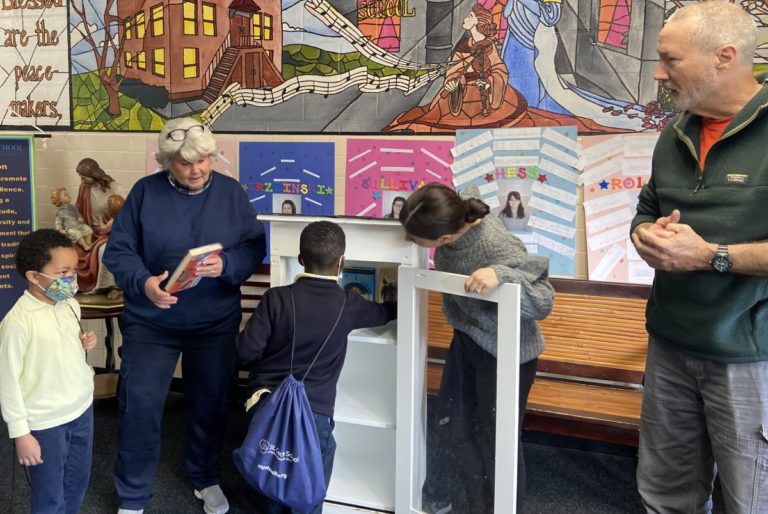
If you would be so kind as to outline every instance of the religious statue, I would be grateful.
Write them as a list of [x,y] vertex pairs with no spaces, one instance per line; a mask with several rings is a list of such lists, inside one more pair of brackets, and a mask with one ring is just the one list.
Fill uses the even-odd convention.
[[78,273],[78,283],[82,292],[87,293],[93,293],[107,291],[107,298],[112,300],[120,297],[120,291],[116,288],[114,278],[102,263],[102,257],[113,221],[123,204],[123,197],[116,193],[114,179],[107,174],[93,158],[84,158],[77,164],[76,171],[81,178],[81,182],[76,203],[77,211],[90,226],[93,231],[93,237],[92,246],[88,250],[78,247],[79,262]]
[[92,245],[93,231],[89,225],[85,223],[83,218],[71,204],[71,198],[66,189],[67,188],[58,188],[51,193],[51,201],[53,205],[57,207],[57,211],[54,223],[56,229],[69,237],[71,241],[79,245],[83,250],[87,251],[91,249]]

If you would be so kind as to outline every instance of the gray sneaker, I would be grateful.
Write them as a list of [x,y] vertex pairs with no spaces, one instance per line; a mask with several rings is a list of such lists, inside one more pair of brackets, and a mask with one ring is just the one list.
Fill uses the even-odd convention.
[[453,511],[452,503],[445,501],[437,501],[427,501],[423,503],[423,509],[426,514],[447,514]]
[[227,499],[224,494],[219,485],[214,485],[205,488],[200,491],[196,490],[193,492],[197,498],[203,500],[204,504],[204,510],[206,514],[226,514],[229,509],[229,505]]

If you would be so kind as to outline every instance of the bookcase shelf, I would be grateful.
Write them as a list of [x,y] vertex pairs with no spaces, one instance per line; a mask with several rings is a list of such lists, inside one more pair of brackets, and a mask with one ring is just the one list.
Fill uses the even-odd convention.
[[350,334],[348,339],[350,343],[395,345],[397,341],[397,322],[394,320],[383,326],[355,330]]
[[[412,475],[413,461],[419,461],[415,468],[421,468],[424,459],[423,448],[413,448],[417,441],[410,435],[413,427],[400,427],[397,413],[423,409],[420,393],[406,395],[398,389],[399,373],[412,373],[411,368],[399,370],[399,363],[411,344],[398,345],[398,324],[395,320],[382,327],[356,330],[349,335],[346,359],[339,379],[335,414],[337,450],[327,499],[362,507],[394,512],[398,497],[411,495],[410,487],[398,489],[396,473]],[[367,220],[343,217],[331,219],[344,229],[346,236],[346,267],[391,267],[404,266],[425,268],[427,263],[427,251],[405,240],[402,227],[397,220]],[[289,284],[301,270],[297,258],[301,230],[311,222],[327,218],[300,216],[260,215],[258,219],[270,223],[271,286]],[[419,477],[402,482],[419,482]]]
[[332,477],[327,496],[328,500],[340,502],[379,510],[394,511],[395,499],[395,429],[381,429],[337,422],[334,433],[338,444]]
[[346,361],[339,380],[336,407],[336,420],[385,428],[394,428],[396,424],[396,346],[388,344],[373,344],[365,342],[350,341],[347,351]]

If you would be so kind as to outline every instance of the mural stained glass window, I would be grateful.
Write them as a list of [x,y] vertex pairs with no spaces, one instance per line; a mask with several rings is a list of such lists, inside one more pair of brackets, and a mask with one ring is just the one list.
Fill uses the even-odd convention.
[[158,76],[163,77],[165,76],[165,48],[157,48],[153,50],[153,73]]
[[257,13],[253,15],[253,36],[255,40],[272,40],[272,16],[265,13]]
[[358,28],[368,39],[383,49],[394,52],[400,51],[401,19],[416,16],[416,8],[410,6],[408,0],[357,0],[357,8]]
[[203,35],[208,36],[216,36],[216,7],[212,4],[204,3],[202,6],[202,15]]
[[197,25],[196,6],[195,2],[189,1],[183,1],[183,33],[186,35],[197,35]]
[[631,18],[631,4],[632,0],[600,0],[598,30],[598,42],[604,44],[612,46],[623,50],[627,50]]
[[152,30],[153,36],[160,36],[164,34],[164,14],[163,5],[159,4],[151,8],[151,18]]
[[183,48],[183,75],[185,79],[198,77],[198,64],[199,60],[197,48]]
[[141,13],[137,13],[135,21],[136,24],[137,38],[142,40],[145,36],[145,16],[143,12],[139,12]]

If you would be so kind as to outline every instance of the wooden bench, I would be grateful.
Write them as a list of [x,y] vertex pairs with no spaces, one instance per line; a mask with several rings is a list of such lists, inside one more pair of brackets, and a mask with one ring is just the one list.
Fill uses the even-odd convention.
[[[615,284],[565,279],[552,279],[557,294],[553,311],[540,325],[545,338],[546,348],[539,360],[536,380],[529,396],[524,427],[529,429],[614,443],[637,446],[642,392],[641,383],[647,348],[647,334],[645,330],[645,304],[650,290],[649,286]],[[429,360],[427,374],[429,392],[434,393],[439,389],[442,366],[452,335],[452,329],[442,316],[440,295],[431,292],[429,302]]]

